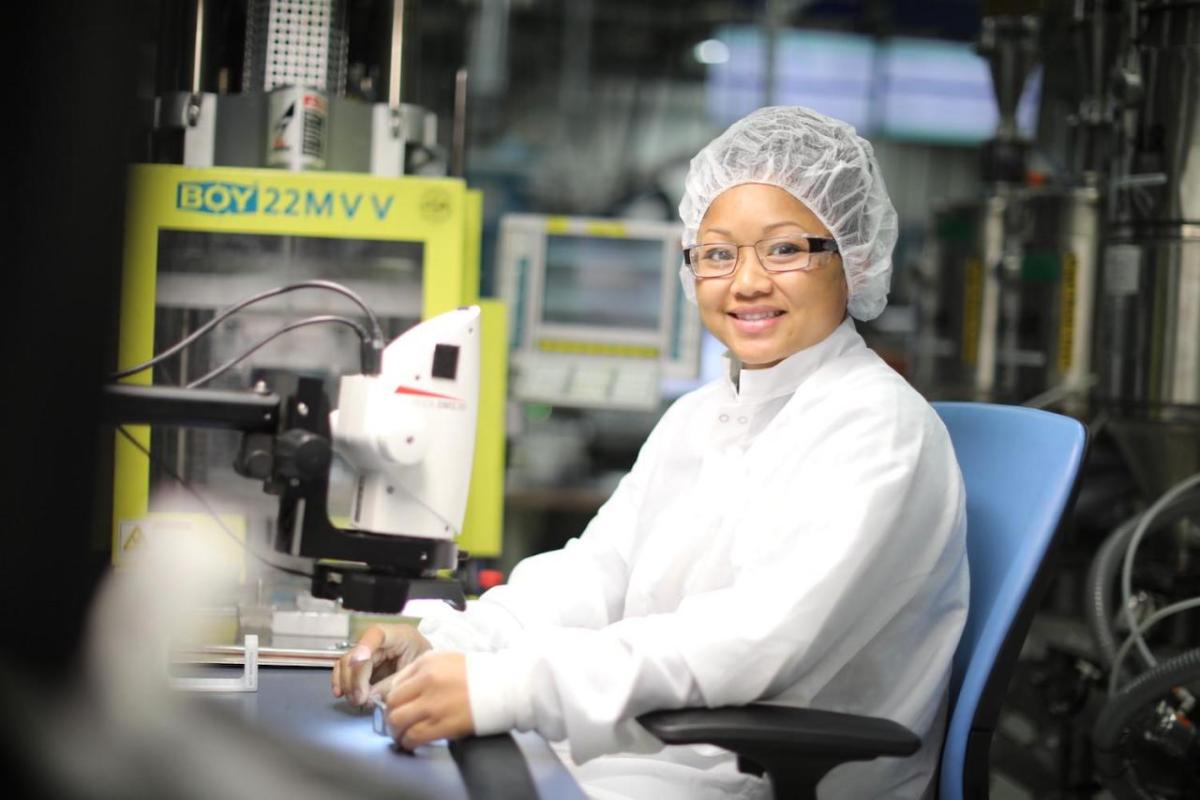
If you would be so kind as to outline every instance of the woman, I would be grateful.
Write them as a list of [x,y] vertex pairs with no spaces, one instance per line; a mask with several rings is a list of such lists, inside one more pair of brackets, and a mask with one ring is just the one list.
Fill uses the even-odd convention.
[[931,782],[941,747],[950,664],[967,612],[964,487],[945,429],[929,405],[864,345],[850,318],[871,320],[886,304],[897,219],[869,144],[842,123],[803,108],[764,108],[736,123],[692,160],[681,205],[686,250],[681,279],[708,329],[728,347],[729,375],[683,397],[668,410],[646,442],[634,467],[578,540],[518,564],[508,584],[491,590],[465,614],[448,610],[423,620],[418,631],[400,626],[372,628],[333,671],[333,694],[365,703],[372,680],[387,699],[392,730],[406,748],[444,737],[531,729],[569,746],[569,763],[591,797],[602,798],[767,797],[765,781],[738,773],[733,756],[712,747],[662,747],[634,718],[651,709],[771,702],[894,718],[923,737],[917,756],[837,767],[819,786],[823,798],[921,797]]

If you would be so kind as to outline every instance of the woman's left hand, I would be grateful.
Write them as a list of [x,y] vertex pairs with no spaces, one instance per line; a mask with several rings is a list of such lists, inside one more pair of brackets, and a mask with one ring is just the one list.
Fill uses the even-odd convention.
[[474,730],[468,694],[465,655],[457,652],[430,652],[422,655],[395,676],[386,698],[388,723],[393,737],[403,748],[410,750],[438,739],[454,739],[473,734]]

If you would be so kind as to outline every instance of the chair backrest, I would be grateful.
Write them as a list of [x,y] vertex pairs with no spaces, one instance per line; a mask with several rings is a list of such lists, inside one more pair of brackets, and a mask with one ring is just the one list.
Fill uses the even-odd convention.
[[963,635],[954,658],[951,686],[950,718],[942,757],[938,796],[943,800],[987,796],[988,752],[1000,705],[1006,692],[1020,647],[1049,580],[1049,558],[1063,520],[1074,501],[1076,482],[1086,449],[1086,428],[1070,417],[1022,407],[947,402],[932,404],[947,427],[965,481],[967,511],[967,542],[970,578],[970,605]]

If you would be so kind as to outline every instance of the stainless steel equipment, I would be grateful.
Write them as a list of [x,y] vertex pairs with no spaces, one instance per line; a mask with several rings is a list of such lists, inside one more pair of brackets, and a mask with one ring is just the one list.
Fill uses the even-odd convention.
[[1016,107],[1035,62],[1039,20],[1032,12],[1036,3],[991,3],[995,8],[985,18],[978,49],[991,68],[999,117],[995,137],[983,146],[981,172],[984,187],[979,198],[944,209],[936,217],[937,230],[932,285],[937,287],[932,319],[935,361],[929,392],[938,396],[981,400],[1014,398],[1019,389],[1018,374],[1030,366],[1037,370],[1045,364],[1045,354],[1026,349],[1020,335],[1026,327],[1022,316],[1045,305],[1024,297],[1021,265],[1022,193],[1029,143],[1019,136],[1016,121]]
[[935,270],[930,280],[935,300],[929,316],[933,333],[931,348],[935,355],[928,391],[942,398],[985,400],[992,394],[996,366],[998,317],[1000,297],[1000,266],[1003,259],[1005,238],[1005,218],[1009,203],[1007,195],[997,193],[979,199],[953,205],[939,212],[936,218]]
[[[447,160],[438,143],[437,117],[430,111],[412,103],[411,75],[417,67],[417,40],[411,33],[419,0],[390,0],[386,34],[377,40],[376,75],[352,86],[347,63],[347,4],[340,0],[253,0],[247,7],[243,69],[239,87],[230,85],[238,79],[216,68],[212,54],[227,43],[221,40],[213,20],[214,0],[188,0],[167,4],[163,36],[178,48],[172,68],[161,71],[153,118],[154,160],[196,167],[255,167],[278,166],[293,169],[323,169],[388,176],[411,174],[446,174]],[[271,147],[289,104],[279,101],[278,94],[314,95],[321,101],[319,150],[285,159]]]
[[1093,301],[1099,232],[1099,193],[1093,186],[1068,189],[1029,189],[1017,194],[1016,219],[1011,221],[1008,234],[1019,239],[1019,258],[1004,262],[1007,268],[1002,282],[1000,328],[997,334],[996,392],[1005,399],[1028,402],[1042,394],[1043,400],[1060,399],[1070,410],[1081,411],[1090,380]]
[[1096,365],[1098,376],[1096,401],[1113,416],[1112,430],[1147,493],[1155,496],[1184,475],[1200,470],[1200,5],[1189,2],[1141,3],[1131,31],[1139,55],[1144,98],[1135,122],[1124,131],[1125,168],[1110,180],[1109,224],[1105,235],[1097,318]]

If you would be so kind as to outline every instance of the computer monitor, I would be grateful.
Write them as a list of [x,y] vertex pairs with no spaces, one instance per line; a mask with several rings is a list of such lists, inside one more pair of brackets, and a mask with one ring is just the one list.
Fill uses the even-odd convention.
[[510,330],[515,374],[511,392],[519,400],[577,407],[652,409],[661,401],[663,382],[695,380],[699,370],[700,330],[698,316],[683,297],[679,279],[681,226],[647,221],[513,214],[501,218],[497,290],[510,307]]

